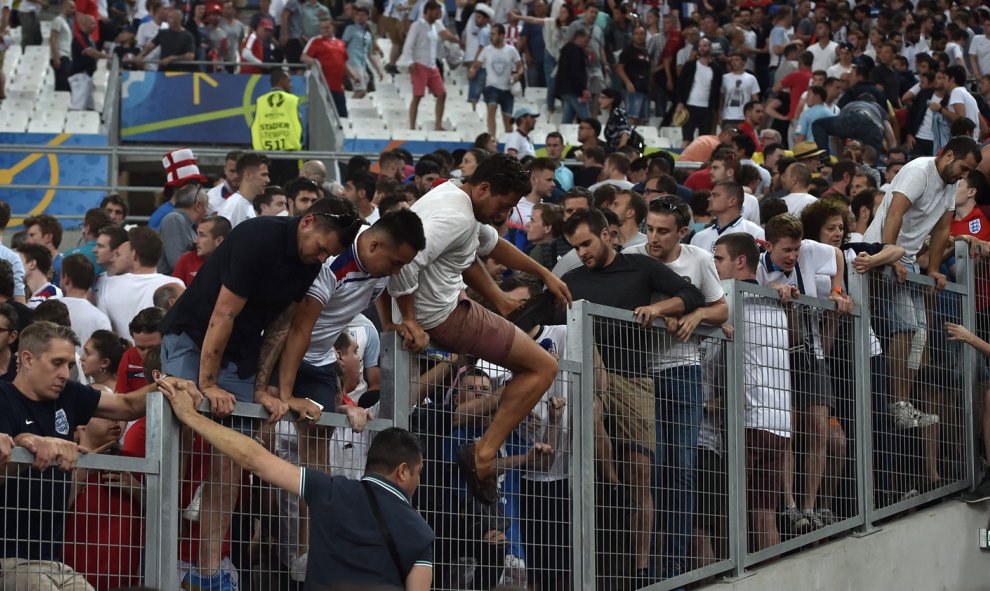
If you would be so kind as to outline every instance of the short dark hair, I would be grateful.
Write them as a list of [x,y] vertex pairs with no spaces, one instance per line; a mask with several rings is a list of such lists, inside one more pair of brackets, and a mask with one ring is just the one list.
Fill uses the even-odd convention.
[[42,274],[46,275],[50,272],[52,263],[52,256],[48,249],[44,246],[39,244],[22,244],[17,249],[24,257],[27,262],[35,261],[38,269]]
[[604,163],[605,159],[605,152],[603,148],[599,146],[591,146],[584,150],[584,156],[588,159],[592,160],[599,163]]
[[[12,266],[10,262],[0,259],[0,295],[2,295],[9,299],[14,297],[14,276]],[[26,295],[22,293],[20,294],[15,294],[21,296]]]
[[803,225],[797,217],[788,213],[782,213],[771,218],[766,224],[765,230],[766,240],[769,243],[774,243],[784,238],[790,238],[798,240],[802,239],[804,235]]
[[253,206],[256,212],[260,214],[262,205],[270,206],[276,195],[286,195],[285,191],[281,186],[275,185],[269,185],[264,190],[254,201]]
[[287,198],[294,201],[301,191],[309,191],[314,193],[319,197],[321,194],[321,190],[318,184],[314,181],[305,177],[297,177],[285,183],[284,187]]
[[11,209],[9,204],[5,201],[0,201],[0,230],[5,229],[9,223],[11,216]]
[[859,165],[850,159],[843,159],[836,162],[832,167],[832,173],[831,175],[833,183],[842,179],[846,174],[850,175],[850,181],[859,171]]
[[17,331],[19,326],[19,317],[15,308],[8,302],[0,303],[0,315],[8,319],[8,329],[12,332]]
[[564,236],[572,236],[577,230],[580,225],[587,225],[592,234],[598,235],[608,227],[608,223],[602,211],[594,208],[577,210],[572,214],[564,224]]
[[163,248],[163,242],[161,237],[156,231],[149,227],[145,226],[140,226],[129,229],[128,233],[128,239],[131,249],[137,256],[139,262],[142,266],[147,267],[156,266],[162,256]]
[[676,225],[678,229],[684,228],[691,222],[692,216],[692,210],[683,200],[678,197],[671,195],[662,195],[650,201],[648,213],[672,216],[675,220]]
[[601,135],[602,125],[601,120],[591,117],[579,120],[579,123],[583,123],[589,125],[594,129],[596,137]]
[[109,216],[103,208],[92,208],[87,210],[84,217],[84,224],[90,233],[96,233],[103,227],[113,223]]
[[725,180],[714,183],[713,187],[724,187],[729,195],[729,196],[735,198],[741,210],[744,200],[744,192],[742,186],[737,182],[733,180]]
[[213,239],[222,238],[220,237],[226,238],[232,230],[232,227],[229,220],[221,216],[213,215],[215,216],[209,216],[201,220],[200,224],[207,222],[211,222],[213,224],[211,228],[210,234]]
[[827,93],[824,87],[818,86],[812,86],[808,88],[808,92],[815,95],[824,102],[827,98]]
[[562,235],[563,227],[563,208],[559,205],[551,203],[539,203],[534,206],[533,211],[540,211],[543,224],[550,227],[554,237],[558,237]]
[[400,209],[400,204],[404,203],[408,203],[409,198],[407,194],[403,192],[396,191],[383,196],[379,203],[378,208],[379,212],[382,214]]
[[[419,439],[407,430],[395,427],[391,427],[379,432],[368,448],[365,473],[384,474],[389,474],[404,463],[411,467],[420,463],[423,457],[421,443]],[[426,6],[440,6],[433,0],[429,0]]]
[[732,234],[724,234],[716,240],[715,245],[724,245],[730,257],[734,259],[742,256],[746,257],[747,267],[751,272],[755,272],[758,267],[760,252],[759,248],[753,236],[747,233],[734,233]]
[[613,152],[606,157],[605,161],[611,165],[615,170],[624,175],[628,174],[630,162],[629,157],[624,154],[617,152]]
[[162,371],[161,348],[161,344],[150,348],[145,352],[143,362],[143,375],[150,384],[154,379],[154,371],[160,372]]
[[65,303],[56,298],[52,298],[42,301],[34,310],[32,316],[32,322],[50,322],[63,327],[71,328],[71,320],[68,308]]
[[100,329],[93,332],[90,336],[90,340],[93,344],[93,348],[99,357],[108,359],[110,363],[108,371],[115,374],[120,364],[121,359],[124,353],[129,346],[128,342],[109,330]]
[[41,215],[29,217],[25,219],[23,224],[26,230],[37,224],[43,234],[51,234],[52,238],[52,244],[56,249],[60,246],[63,234],[63,230],[62,226],[55,217],[47,214],[41,214]]
[[361,226],[361,218],[355,205],[349,201],[334,197],[325,197],[314,202],[305,214],[314,216],[314,227],[319,231],[337,233],[340,244],[346,248],[352,244]]
[[225,156],[225,162],[229,161],[233,161],[235,162],[243,155],[244,151],[242,150],[233,150],[228,152]]
[[556,169],[552,161],[544,157],[535,158],[530,161],[528,167],[530,172],[545,171],[555,171]]
[[378,182],[377,176],[368,171],[358,171],[350,176],[349,180],[354,186],[356,191],[364,191],[366,200],[371,201],[375,193]]
[[739,168],[733,178],[741,185],[745,187],[751,185],[749,184],[755,181],[761,181],[762,177],[756,167],[748,164],[743,164]]
[[745,158],[750,159],[756,151],[756,145],[753,139],[748,134],[739,133],[732,136],[731,140],[735,146],[737,148],[742,150]]
[[498,284],[501,291],[506,292],[512,291],[519,288],[524,287],[528,289],[531,297],[535,295],[543,290],[543,284],[537,277],[523,273],[516,273],[503,280]]
[[954,81],[957,86],[961,86],[965,85],[967,76],[965,68],[959,64],[955,64],[945,68],[945,74]]
[[521,163],[515,157],[500,153],[491,155],[479,164],[467,183],[475,186],[487,182],[491,187],[492,195],[525,195],[531,192],[531,186],[529,175]]
[[263,154],[252,152],[245,152],[238,158],[236,167],[237,173],[240,177],[248,169],[258,167],[264,165],[269,165],[269,158]]
[[631,189],[626,190],[621,190],[617,192],[617,195],[629,195],[629,207],[632,207],[635,213],[635,220],[637,225],[642,224],[646,217],[648,209],[647,203],[641,194]]
[[281,67],[276,67],[270,72],[269,78],[270,86],[274,88],[284,80],[289,78],[289,76]]
[[399,209],[382,215],[368,231],[381,232],[388,236],[395,246],[407,244],[418,252],[425,248],[426,242],[422,221],[416,213],[408,209]]
[[73,287],[79,289],[88,290],[93,284],[95,280],[95,269],[93,264],[88,258],[81,254],[77,253],[64,258],[61,270],[62,276],[70,279]]
[[164,309],[152,306],[152,307],[145,308],[138,312],[130,322],[128,327],[130,334],[145,334],[161,332],[160,324],[164,318],[166,313]]
[[124,217],[126,218],[129,212],[129,207],[126,201],[116,194],[109,194],[102,199],[99,206],[102,210],[109,204],[113,204],[121,207]]

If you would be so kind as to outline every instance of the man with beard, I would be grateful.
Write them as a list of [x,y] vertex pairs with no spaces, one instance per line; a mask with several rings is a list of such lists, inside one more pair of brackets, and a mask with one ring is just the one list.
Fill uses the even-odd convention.
[[475,356],[510,370],[515,377],[508,383],[489,427],[477,443],[460,447],[458,459],[471,492],[481,501],[490,504],[499,500],[494,460],[505,439],[529,413],[557,375],[557,361],[517,327],[471,300],[459,298],[464,282],[506,315],[519,303],[508,298],[488,275],[478,256],[487,257],[510,268],[539,277],[559,300],[570,304],[571,296],[565,284],[547,269],[498,236],[492,224],[501,225],[522,196],[530,192],[529,175],[515,157],[495,153],[479,165],[466,184],[450,181],[440,185],[418,200],[411,208],[422,219],[427,247],[389,281],[389,295],[395,298],[401,319],[397,325],[386,313],[382,317],[383,331],[393,330],[402,335],[406,349],[423,350],[430,341],[447,351]]

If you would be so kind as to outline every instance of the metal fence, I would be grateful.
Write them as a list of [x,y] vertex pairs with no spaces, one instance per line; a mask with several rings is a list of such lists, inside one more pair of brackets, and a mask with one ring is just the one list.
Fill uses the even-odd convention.
[[[877,522],[970,487],[974,480],[973,394],[980,366],[973,351],[948,338],[945,321],[976,328],[976,309],[984,310],[990,264],[972,261],[960,245],[947,289],[935,293],[932,278],[909,274],[903,281],[875,272],[849,284],[856,307],[840,316],[831,301],[802,297],[783,304],[776,290],[742,282],[726,282],[731,314],[726,328],[700,328],[689,342],[676,341],[661,321],[646,330],[634,322],[630,312],[576,301],[564,326],[544,327],[532,337],[560,360],[558,377],[500,451],[497,461],[500,497],[494,506],[479,505],[467,492],[457,464],[458,450],[479,437],[496,411],[499,391],[512,376],[507,370],[438,350],[410,356],[393,333],[382,335],[382,399],[366,432],[353,433],[343,415],[328,413],[319,421],[326,429],[299,438],[290,421],[261,427],[265,412],[255,405],[238,405],[234,420],[256,424],[253,434],[284,458],[338,474],[358,475],[363,467],[363,450],[375,432],[394,424],[414,430],[424,441],[426,465],[415,503],[436,533],[434,589],[491,589],[501,584],[551,590],[674,589],[724,576],[739,576],[754,565],[849,532],[870,534]],[[28,528],[3,544],[63,541],[61,554],[98,589],[110,588],[110,573],[144,578],[144,584],[175,590],[184,568],[205,556],[199,529],[215,525],[213,558],[230,557],[224,566],[237,574],[242,589],[298,589],[307,550],[305,517],[298,500],[233,469],[208,449],[183,434],[166,403],[150,397],[145,459],[87,455],[75,475],[84,486],[61,531]],[[124,514],[87,500],[86,488],[103,486],[141,504]],[[6,490],[42,490],[44,478],[24,472],[7,479]],[[101,482],[100,471],[130,472],[134,477]],[[19,449],[13,462],[30,463],[30,455]]]

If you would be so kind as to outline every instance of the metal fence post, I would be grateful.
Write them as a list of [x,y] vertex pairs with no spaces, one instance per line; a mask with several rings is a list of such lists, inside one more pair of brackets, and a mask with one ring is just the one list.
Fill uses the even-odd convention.
[[734,564],[732,576],[737,579],[748,575],[745,571],[748,528],[746,502],[745,423],[745,336],[744,293],[738,289],[740,283],[734,280],[723,282],[729,306],[729,321],[734,331],[733,339],[725,341],[726,385],[725,397],[727,473],[729,558]]
[[410,354],[402,348],[402,340],[399,334],[395,332],[386,332],[381,334],[381,354],[380,363],[382,375],[381,382],[385,387],[381,388],[381,401],[380,405],[381,413],[389,415],[380,417],[390,419],[396,427],[408,429],[411,406],[410,387],[411,389]]
[[572,509],[572,556],[573,588],[591,591],[596,589],[595,500],[595,439],[594,417],[595,381],[594,350],[595,345],[593,320],[584,307],[584,301],[576,301],[569,311],[567,322],[567,347],[565,359],[580,363],[582,370],[576,381],[572,378],[570,395],[572,430],[572,455],[570,480]]
[[[966,475],[968,487],[972,488],[977,483],[976,474],[978,455],[974,449],[977,444],[975,432],[974,401],[974,385],[978,383],[977,366],[977,354],[973,347],[965,346],[963,350],[963,365],[962,370],[964,414]],[[977,334],[978,328],[976,322],[976,293],[975,260],[969,256],[968,243],[961,241],[955,242],[956,274],[956,282],[965,286],[966,292],[962,302],[962,324]]]
[[158,461],[158,473],[148,473],[145,477],[146,501],[145,505],[146,517],[145,533],[146,549],[144,557],[145,585],[165,589],[175,586],[178,569],[179,491],[181,475],[179,471],[179,441],[180,426],[171,407],[160,393],[154,392],[147,397],[146,457]]
[[[858,308],[859,314],[853,318],[853,339],[855,387],[855,402],[856,439],[855,452],[859,512],[864,520],[858,535],[867,535],[880,529],[873,526],[873,514],[875,498],[874,486],[873,403],[872,370],[870,359],[871,322],[872,318],[870,306],[870,274],[859,274],[850,269],[847,284],[851,297]],[[883,413],[887,409],[878,409]]]

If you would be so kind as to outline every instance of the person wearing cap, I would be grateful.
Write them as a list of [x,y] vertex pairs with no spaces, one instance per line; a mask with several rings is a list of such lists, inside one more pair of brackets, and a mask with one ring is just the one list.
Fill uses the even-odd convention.
[[177,149],[165,154],[162,160],[166,175],[166,180],[163,193],[165,200],[152,214],[147,223],[153,229],[158,230],[164,217],[175,210],[173,197],[176,190],[190,183],[196,183],[203,185],[208,183],[207,178],[201,174],[192,151],[188,149]]
[[490,44],[482,48],[468,71],[468,78],[473,79],[482,66],[486,72],[486,84],[483,92],[487,110],[488,133],[497,135],[496,110],[500,108],[506,133],[512,131],[512,111],[514,103],[514,97],[511,91],[512,86],[521,79],[523,72],[521,57],[515,47],[505,44],[505,27],[500,24],[493,24],[490,29]]
[[535,126],[536,119],[539,115],[539,112],[534,111],[528,107],[521,107],[514,112],[512,119],[516,126],[515,130],[509,133],[506,137],[504,142],[505,146],[505,152],[509,155],[521,159],[527,156],[535,156],[535,147],[533,142],[529,135]]
[[[342,36],[342,40],[347,48],[348,58],[347,63],[350,70],[355,76],[352,86],[354,93],[353,98],[358,99],[366,96],[369,80],[369,63],[375,67],[380,81],[384,75],[376,60],[371,59],[374,46],[374,38],[368,25],[369,11],[368,7],[363,4],[355,3],[352,12],[354,16],[354,22],[346,27]],[[307,0],[307,4],[311,3],[319,5],[317,0]]]
[[206,9],[203,32],[207,46],[205,59],[213,61],[224,61],[229,52],[229,44],[226,32],[219,27],[222,20],[223,8],[219,2],[210,2],[206,4]]
[[[483,48],[489,45],[491,41],[491,34],[490,25],[494,12],[492,8],[486,4],[479,2],[475,5],[473,16],[466,25],[463,34],[465,49],[465,63],[472,63],[476,60]],[[474,109],[482,94],[486,85],[486,71],[484,67],[479,67],[473,77],[469,79],[468,100]]]
[[435,0],[427,0],[423,6],[421,16],[410,27],[403,46],[401,61],[410,64],[410,72],[413,91],[413,97],[409,107],[409,128],[415,130],[419,104],[427,89],[436,99],[434,130],[443,131],[442,123],[445,105],[446,91],[443,79],[437,67],[437,48],[439,39],[460,45],[460,40],[443,26],[440,20],[442,13],[442,6]]
[[182,27],[182,13],[177,6],[170,6],[166,11],[167,29],[162,28],[153,39],[149,42],[135,59],[138,66],[142,66],[145,57],[157,48],[161,49],[158,66],[159,71],[193,71],[196,66],[182,65],[173,65],[173,62],[191,61],[195,59],[195,41],[193,35]]
[[259,74],[264,73],[264,68],[260,66],[264,63],[273,61],[271,44],[271,40],[275,26],[273,20],[268,17],[264,17],[259,20],[257,28],[247,38],[242,45],[240,53],[241,62],[250,65],[241,65],[240,74]]
[[829,78],[835,78],[847,83],[854,67],[853,60],[853,45],[847,42],[839,43],[836,50],[838,61],[825,70]]

